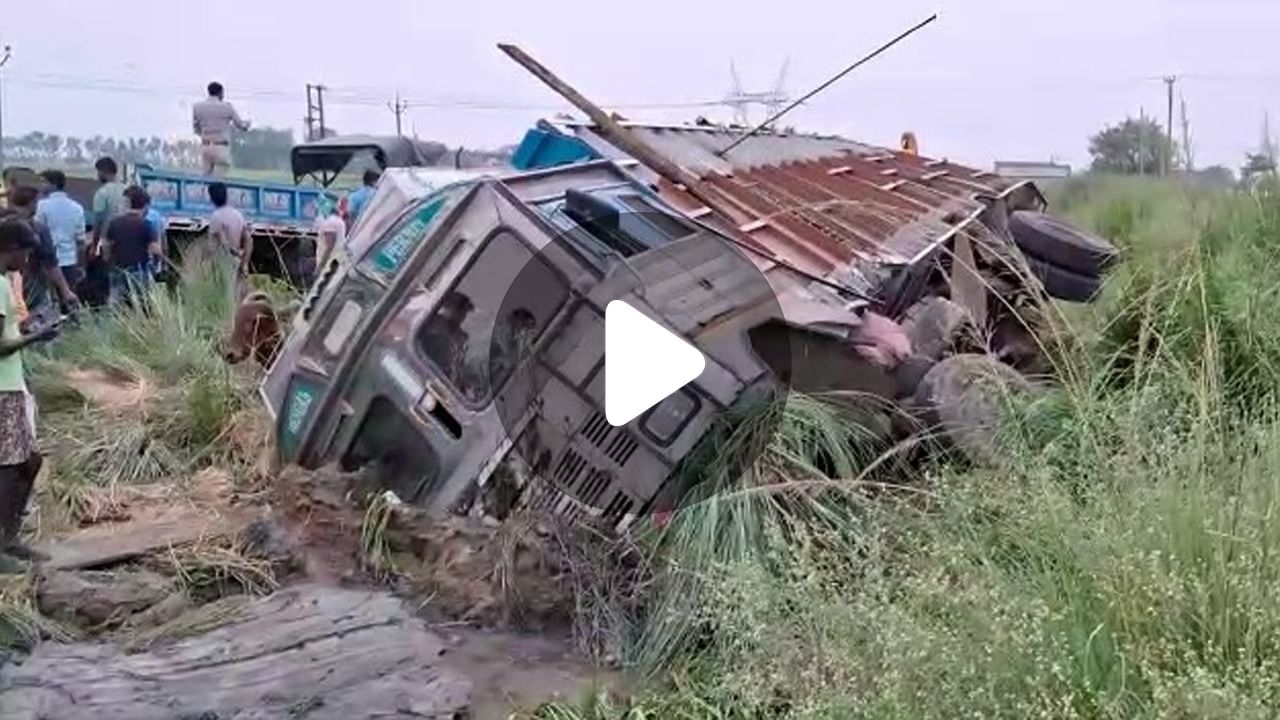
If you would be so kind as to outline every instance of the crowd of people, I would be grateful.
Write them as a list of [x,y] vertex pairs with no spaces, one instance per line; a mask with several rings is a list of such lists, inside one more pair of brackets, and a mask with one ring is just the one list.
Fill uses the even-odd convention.
[[[22,518],[43,460],[36,446],[36,403],[28,385],[23,356],[25,349],[56,338],[66,322],[124,304],[146,311],[145,298],[169,265],[164,217],[151,206],[151,199],[144,187],[122,183],[120,165],[111,157],[100,157],[94,164],[98,186],[87,209],[67,193],[67,176],[57,169],[44,170],[35,182],[19,183],[14,176],[4,176],[6,206],[0,209],[0,572],[12,571],[14,563],[39,558],[39,554],[19,541]],[[223,87],[217,82],[208,84],[208,97],[193,107],[193,128],[201,140],[203,171],[214,180],[207,185],[212,208],[204,252],[225,280],[232,314],[244,294],[253,244],[250,223],[229,200],[227,187],[221,180],[229,170],[231,133],[249,126],[223,97]],[[329,195],[322,195],[317,211],[316,242],[303,267],[291,269],[304,284],[336,249],[345,245],[347,232],[372,197],[380,175],[372,171],[364,173],[362,186],[348,197],[345,218]]]
[[[66,193],[67,176],[59,169],[40,172],[40,187],[19,184],[6,179],[8,206],[0,211],[0,221],[20,224],[31,234],[30,263],[22,272],[9,272],[6,277],[16,297],[19,318],[26,324],[44,324],[62,317],[74,315],[85,305],[96,308],[119,303],[132,303],[138,292],[148,290],[166,267],[168,255],[164,217],[151,206],[151,198],[143,187],[120,182],[118,165],[111,157],[102,157],[94,164],[99,184],[88,210]],[[249,225],[243,214],[229,204],[227,186],[219,181],[209,184],[208,195],[215,209],[210,218],[210,245],[223,250],[216,254],[233,276],[246,274],[252,249]]]
[[[119,166],[111,157],[102,157],[94,164],[99,184],[88,210],[66,193],[67,177],[61,170],[47,170],[39,174],[39,188],[6,178],[7,207],[0,208],[0,573],[16,560],[27,560],[39,555],[18,540],[22,517],[43,460],[35,445],[35,399],[29,389],[22,353],[26,348],[54,339],[67,321],[77,318],[86,307],[93,313],[122,304],[139,306],[168,262],[164,220],[143,187],[121,183]],[[233,307],[241,294],[253,246],[249,225],[243,214],[229,203],[227,187],[221,182],[211,182],[207,190],[214,210],[209,219],[208,250],[228,281],[228,307]]]

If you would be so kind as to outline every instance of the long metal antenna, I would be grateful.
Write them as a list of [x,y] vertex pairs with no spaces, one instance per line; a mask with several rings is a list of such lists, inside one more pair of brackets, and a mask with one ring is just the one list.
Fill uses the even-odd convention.
[[763,129],[773,124],[780,118],[836,82],[846,75],[884,52],[937,19],[936,12],[852,64],[808,93],[804,95],[780,111],[768,118],[746,134],[738,138],[716,154],[722,157],[744,141],[756,135]]
[[[0,169],[3,169],[4,163],[4,159],[3,144],[4,140],[3,133],[3,90],[2,77],[0,77]],[[0,70],[2,70],[11,57],[11,47],[6,44],[0,51]]]

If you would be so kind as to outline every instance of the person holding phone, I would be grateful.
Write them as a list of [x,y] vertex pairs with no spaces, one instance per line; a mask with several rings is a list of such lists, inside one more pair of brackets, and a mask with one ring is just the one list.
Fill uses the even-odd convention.
[[0,218],[0,554],[0,572],[22,572],[21,560],[39,559],[40,555],[20,542],[19,535],[24,512],[43,461],[35,445],[35,415],[34,398],[27,388],[22,352],[31,345],[53,339],[60,331],[57,321],[40,325],[25,333],[21,331],[7,273],[23,270],[38,240],[28,223],[10,214]]

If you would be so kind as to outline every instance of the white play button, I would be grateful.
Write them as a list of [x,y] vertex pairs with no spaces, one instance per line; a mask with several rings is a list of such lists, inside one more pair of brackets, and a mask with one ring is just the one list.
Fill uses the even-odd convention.
[[605,412],[607,421],[615,427],[624,425],[699,376],[705,367],[705,358],[698,349],[623,301],[615,300],[608,303],[605,313]]

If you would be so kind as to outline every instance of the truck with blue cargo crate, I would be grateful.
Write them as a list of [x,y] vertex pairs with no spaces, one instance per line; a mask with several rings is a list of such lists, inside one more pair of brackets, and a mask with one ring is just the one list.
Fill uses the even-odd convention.
[[[256,182],[241,178],[221,179],[178,171],[161,170],[147,166],[137,166],[131,179],[146,189],[152,200],[152,207],[165,218],[170,253],[177,259],[188,242],[207,233],[209,215],[215,210],[207,195],[210,183],[221,181],[228,187],[228,203],[242,212],[250,223],[255,242],[251,265],[255,272],[283,278],[301,286],[308,280],[300,270],[306,264],[298,262],[315,253],[317,206],[321,197],[327,194],[336,204],[340,193],[331,188],[340,176],[364,169],[384,170],[389,167],[424,167],[445,156],[444,145],[399,137],[353,135],[332,137],[297,145],[290,151],[294,184]],[[454,181],[461,171],[440,167],[440,185]]]
[[223,179],[139,166],[133,179],[149,193],[154,209],[164,217],[170,253],[178,259],[190,241],[207,233],[209,216],[214,209],[208,194],[209,184],[221,181],[228,187],[228,203],[241,211],[249,222],[255,242],[251,261],[254,271],[300,283],[298,260],[314,251],[316,235],[315,224],[318,200],[327,190],[317,187],[253,182],[239,179]]

